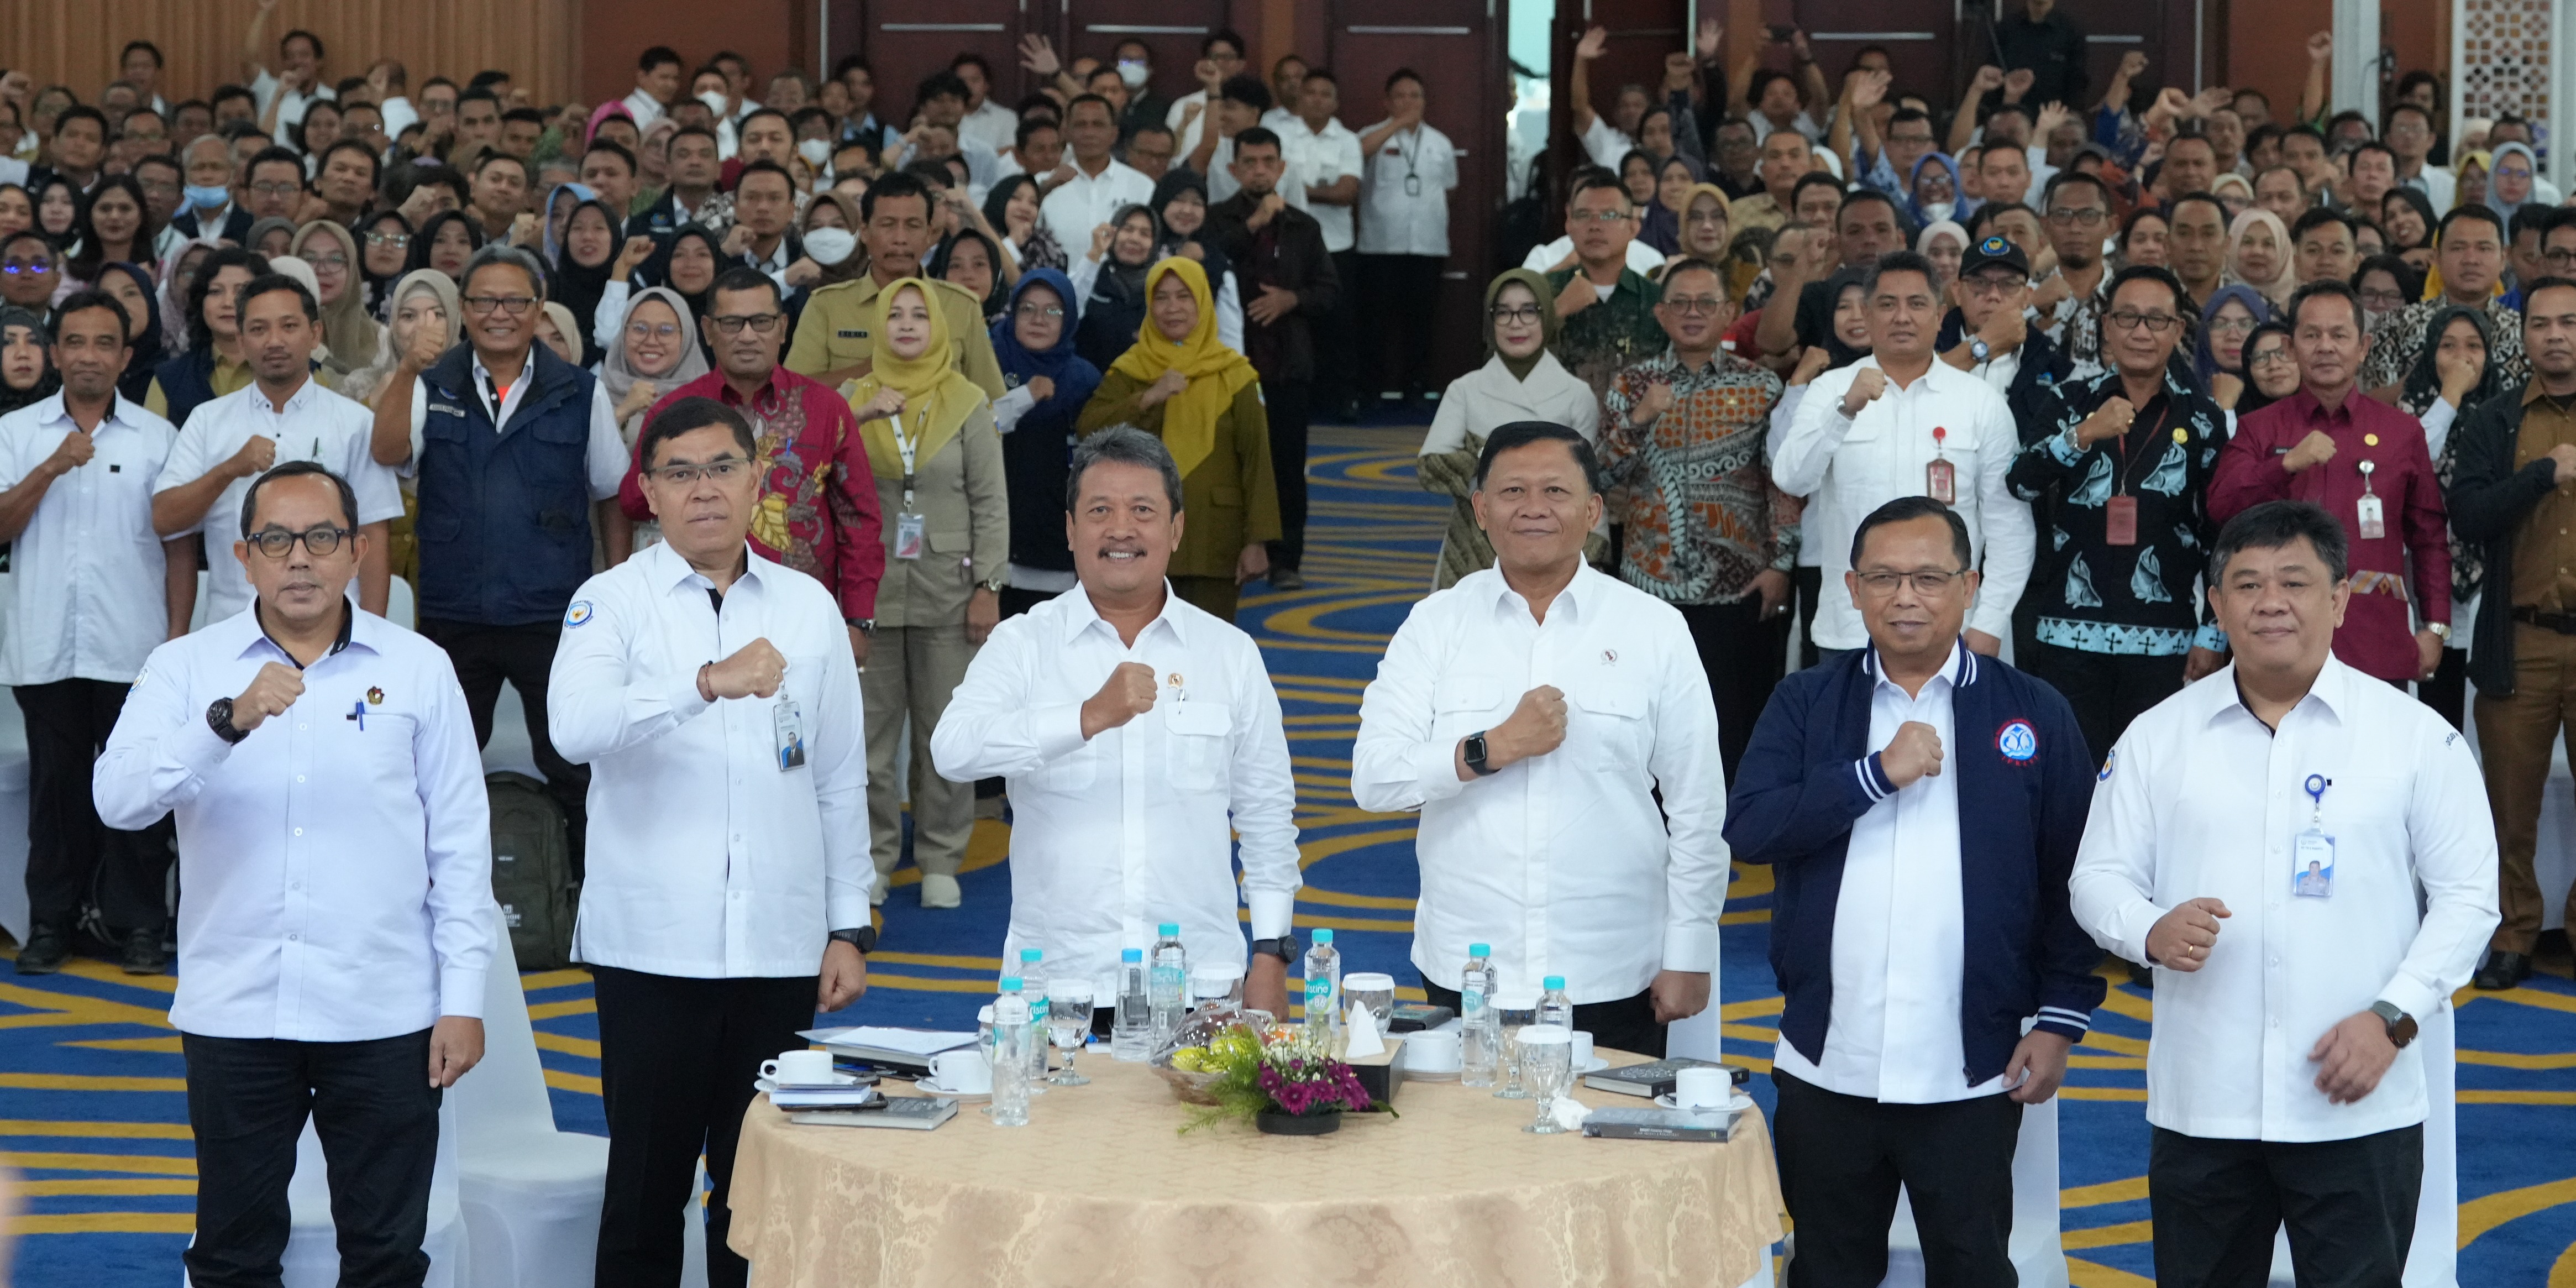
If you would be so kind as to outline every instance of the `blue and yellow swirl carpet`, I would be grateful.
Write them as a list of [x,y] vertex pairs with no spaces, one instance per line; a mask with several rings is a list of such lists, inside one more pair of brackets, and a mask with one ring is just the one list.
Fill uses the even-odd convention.
[[[85,962],[67,974],[39,980],[0,976],[0,1151],[26,1178],[16,1274],[21,1285],[163,1288],[176,1280],[195,1192],[177,1039],[164,1018],[173,980],[131,980],[103,963]],[[1299,899],[1298,926],[1335,928],[1354,968],[1412,976],[1405,959],[1415,885],[1411,819],[1355,809],[1346,782],[1360,696],[1387,637],[1426,588],[1446,505],[1417,491],[1410,463],[1419,429],[1321,430],[1313,454],[1315,508],[1306,591],[1248,599],[1242,621],[1262,642],[1287,713],[1308,886]],[[2576,991],[2563,961],[2522,989],[2464,996],[2460,1017],[2461,1284],[2576,1288],[2576,1025]],[[2065,1244],[2078,1288],[2124,1288],[2151,1282],[2142,1107],[2150,998],[2117,976],[2093,1037],[2077,1051],[2062,1117]],[[1005,826],[979,823],[959,911],[920,910],[909,869],[898,875],[868,996],[838,1021],[968,1026],[996,971],[1008,890]],[[1724,1031],[1732,1058],[1765,1071],[1781,1004],[1765,961],[1770,872],[1738,867],[1724,921]],[[601,1133],[595,1020],[586,975],[563,970],[524,979],[561,1126]]]

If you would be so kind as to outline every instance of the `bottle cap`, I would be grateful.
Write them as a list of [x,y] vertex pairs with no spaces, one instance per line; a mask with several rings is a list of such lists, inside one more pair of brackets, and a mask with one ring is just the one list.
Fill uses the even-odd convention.
[[1033,963],[1041,961],[1043,957],[1042,950],[1034,948],[1026,948],[1020,951],[1020,960],[1024,963]]
[[1143,959],[1143,949],[1133,947],[1121,949],[1121,961],[1128,963],[1140,963]]
[[1489,957],[1491,953],[1490,945],[1483,943],[1470,943],[1469,950],[1471,957]]
[[1023,983],[1022,977],[1016,976],[1009,976],[1001,978],[1000,987],[1003,992],[1018,992],[1022,989]]
[[1543,991],[1560,991],[1566,986],[1563,976],[1553,975],[1543,977]]
[[1164,922],[1159,924],[1158,933],[1162,938],[1177,938],[1179,933],[1179,927],[1177,923]]
[[1313,934],[1313,942],[1318,945],[1330,945],[1334,940],[1334,932],[1329,928],[1316,930]]

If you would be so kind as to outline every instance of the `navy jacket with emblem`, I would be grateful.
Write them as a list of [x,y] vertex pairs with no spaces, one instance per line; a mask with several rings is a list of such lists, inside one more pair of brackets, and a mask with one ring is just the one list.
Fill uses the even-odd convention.
[[419,566],[418,611],[420,618],[499,626],[561,621],[575,592],[592,573],[593,554],[588,456],[594,377],[541,345],[530,346],[527,379],[533,381],[499,434],[477,388],[472,347],[458,344],[422,375],[429,395],[417,476]]
[[[2046,683],[1963,647],[1953,698],[1955,746],[1944,747],[1943,773],[1956,776],[1964,922],[1961,1034],[1968,1086],[2001,1075],[2031,1016],[2041,1029],[2081,1041],[2108,985],[2092,972],[2103,953],[2072,916],[2068,883],[2097,778],[2067,701]],[[1869,742],[1873,690],[1878,681],[1874,650],[1864,648],[1790,675],[1774,691],[1754,731],[1731,792],[1724,833],[1736,859],[1775,868],[1770,961],[1786,1000],[1779,1032],[1809,1061],[1823,1061],[1833,993],[1831,945],[1852,824],[1896,791]]]

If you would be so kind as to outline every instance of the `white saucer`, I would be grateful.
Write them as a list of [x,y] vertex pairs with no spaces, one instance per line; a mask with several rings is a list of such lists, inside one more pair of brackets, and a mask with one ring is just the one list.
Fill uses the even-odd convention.
[[923,1094],[957,1101],[961,1103],[980,1103],[990,1101],[992,1092],[988,1090],[981,1092],[967,1092],[945,1089],[928,1077],[915,1082],[914,1087]]
[[[1729,1104],[1725,1107],[1727,1112],[1739,1112],[1752,1107],[1754,1103],[1751,1097],[1740,1089],[1735,1089],[1732,1093]],[[1662,1109],[1680,1109],[1673,1092],[1654,1097],[1653,1103]]]
[[1588,1064],[1575,1068],[1572,1073],[1578,1077],[1592,1073],[1599,1072],[1608,1068],[1609,1063],[1606,1057],[1596,1055]]
[[831,1081],[819,1084],[799,1083],[781,1084],[768,1077],[755,1078],[755,1087],[761,1093],[772,1093],[780,1091],[821,1090],[858,1086],[861,1080],[855,1075],[837,1072],[831,1075]]

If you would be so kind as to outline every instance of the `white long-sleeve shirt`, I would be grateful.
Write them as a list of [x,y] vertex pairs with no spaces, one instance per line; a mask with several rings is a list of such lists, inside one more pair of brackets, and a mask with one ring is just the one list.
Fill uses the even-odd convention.
[[[550,737],[566,759],[590,766],[587,872],[573,949],[577,961],[688,978],[811,976],[818,971],[830,931],[870,925],[866,766],[860,689],[844,621],[832,594],[813,578],[750,552],[745,571],[715,603],[713,584],[665,541],[584,583],[569,607],[551,670],[547,703]],[[774,697],[704,701],[696,684],[701,665],[729,657],[756,639],[766,639],[788,662],[784,684]],[[806,763],[781,769],[781,710],[792,703]]]
[[[2384,999],[2415,1018],[2427,1017],[2467,981],[2498,919],[2497,845],[2478,766],[2460,735],[2408,695],[2329,657],[2309,692],[2271,732],[2239,700],[2234,666],[2185,688],[2132,723],[2105,764],[2070,882],[2073,913],[2099,943],[2133,961],[2146,961],[2149,929],[2172,908],[2195,897],[2219,898],[2230,911],[2200,971],[2157,971],[2146,1115],[2151,1124],[2195,1137],[2297,1142],[2346,1139],[2417,1124],[2428,1112],[2420,1050],[2405,1048],[2368,1097],[2337,1107],[2316,1086],[2310,1049],[2333,1026]],[[2334,840],[2327,898],[2298,895],[2300,835],[2315,828]],[[2306,790],[2312,775],[2324,785],[2320,800]]]
[[[168,421],[119,396],[92,434],[92,460],[52,482],[14,543],[6,589],[7,619],[0,627],[0,685],[34,685],[74,678],[116,682],[129,681],[170,630],[165,591],[166,555],[149,519],[152,483],[173,450],[176,432]],[[60,393],[0,418],[0,492],[21,485],[78,429]]]
[[[1584,566],[1550,604],[1542,624],[1496,568],[1479,571],[1415,604],[1364,694],[1351,776],[1354,799],[1366,811],[1420,811],[1417,851],[1421,882],[1411,959],[1429,981],[1456,989],[1471,941],[1488,943],[1505,992],[1535,992],[1545,975],[1563,975],[1575,1003],[1620,1000],[1645,991],[1660,970],[1712,971],[1730,856],[1721,835],[1726,793],[1710,686],[1686,625],[1673,606]],[[1531,688],[1558,687],[1567,702],[1566,736],[1559,748],[1467,783],[1458,779],[1454,760],[1460,739],[1503,723]]]
[[1155,181],[1121,162],[1110,159],[1098,174],[1085,174],[1077,161],[1072,177],[1047,194],[1042,203],[1040,215],[1060,245],[1078,261],[1087,254],[1096,228],[1112,219],[1118,210],[1130,205],[1151,205]]
[[93,797],[107,827],[136,831],[175,811],[180,850],[179,981],[169,1019],[182,1032],[214,1037],[319,1042],[371,1040],[418,1032],[444,1016],[480,1017],[491,950],[490,824],[482,764],[465,698],[446,653],[418,635],[351,607],[341,644],[302,670],[303,695],[234,746],[215,734],[206,716],[213,701],[240,695],[266,664],[295,665],[248,611],[156,648],[137,677],[93,775]]
[[1925,374],[1901,389],[1891,380],[1881,396],[1847,419],[1840,406],[1858,370],[1878,368],[1875,356],[1815,377],[1773,456],[1773,480],[1783,492],[1810,501],[1801,522],[1801,549],[1815,549],[1828,591],[1821,598],[1812,633],[1819,647],[1850,650],[1868,644],[1866,626],[1841,586],[1855,529],[1874,509],[1896,498],[1927,494],[1927,466],[1937,455],[1952,462],[1958,515],[1965,521],[1983,583],[1965,626],[2002,640],[2011,637],[2011,616],[2032,567],[2036,539],[2030,508],[2011,493],[2004,480],[2021,444],[2005,399],[1978,377],[1934,360]]
[[[1191,963],[1247,961],[1228,827],[1240,835],[1241,895],[1253,940],[1288,934],[1300,878],[1294,820],[1294,789],[1280,706],[1258,649],[1246,633],[1167,592],[1163,612],[1127,646],[1079,586],[1001,623],[971,663],[930,741],[934,765],[951,782],[1006,776],[1015,817],[1011,838],[1012,901],[1003,961],[1027,947],[1045,951],[1048,978],[1088,978],[1101,998],[1113,996],[1121,948],[1151,946],[1158,922],[1176,922]],[[1160,688],[1152,710],[1085,740],[1079,710],[1124,662],[1151,666]]]
[[[1448,194],[1460,182],[1456,150],[1447,136],[1431,126],[1420,125],[1388,135],[1376,154],[1366,158],[1359,200],[1359,223],[1354,246],[1362,254],[1410,255],[1446,258],[1450,252]],[[1382,122],[1358,133],[1364,138],[1386,124]]]

